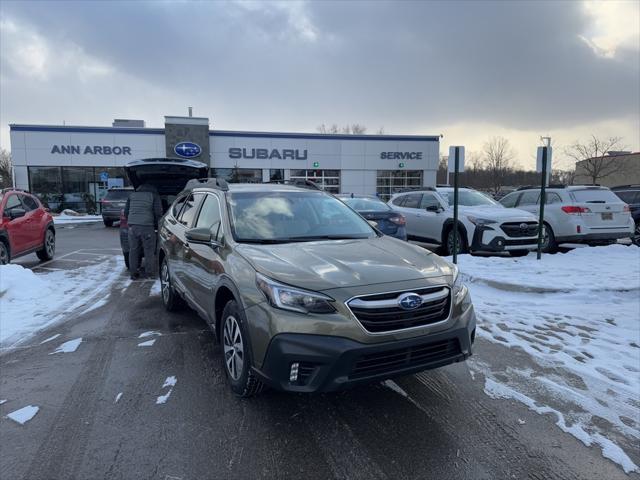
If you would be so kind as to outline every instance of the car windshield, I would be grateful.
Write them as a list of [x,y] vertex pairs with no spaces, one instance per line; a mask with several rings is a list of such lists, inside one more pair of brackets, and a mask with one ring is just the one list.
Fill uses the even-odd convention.
[[374,211],[379,212],[390,211],[391,209],[389,206],[380,200],[375,198],[359,197],[341,197],[340,199],[349,206],[353,209],[357,211]]
[[258,243],[282,243],[331,239],[372,238],[377,234],[366,221],[340,201],[330,195],[320,192],[289,192],[275,191],[273,192],[232,192],[228,194],[233,235],[237,242]]
[[[473,190],[460,189],[458,195],[459,205],[468,206],[495,206],[502,205],[480,192]],[[454,202],[454,191],[447,191],[446,194],[449,205],[453,206]]]

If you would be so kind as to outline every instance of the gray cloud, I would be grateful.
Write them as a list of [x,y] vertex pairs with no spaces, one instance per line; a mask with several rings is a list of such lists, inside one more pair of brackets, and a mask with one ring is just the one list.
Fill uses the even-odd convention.
[[[312,129],[321,122],[361,122],[373,129],[381,125],[394,132],[413,131],[415,126],[481,122],[516,129],[555,129],[604,120],[637,116],[640,108],[638,50],[619,50],[613,59],[599,56],[579,37],[589,30],[589,21],[578,2],[328,2],[255,4],[171,2],[2,2],[2,19],[32,30],[48,42],[56,57],[75,45],[83,55],[109,67],[115,74],[92,81],[81,81],[73,64],[62,62],[46,81],[26,77],[6,60],[10,52],[2,50],[2,95],[10,106],[2,106],[2,122],[24,121],[37,122],[54,115],[86,116],[108,118],[130,112],[159,116],[183,112],[187,102],[196,106],[196,114],[209,115],[224,128]],[[58,99],[33,105],[32,99],[57,93]]]

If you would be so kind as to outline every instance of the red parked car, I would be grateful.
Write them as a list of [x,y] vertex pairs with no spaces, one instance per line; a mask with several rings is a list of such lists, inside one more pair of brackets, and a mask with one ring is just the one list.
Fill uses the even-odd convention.
[[35,252],[40,260],[44,261],[53,259],[55,248],[55,230],[51,214],[47,211],[36,197],[25,191],[14,189],[5,189],[0,191],[0,211],[2,215],[0,219],[0,264],[6,264],[15,258]]

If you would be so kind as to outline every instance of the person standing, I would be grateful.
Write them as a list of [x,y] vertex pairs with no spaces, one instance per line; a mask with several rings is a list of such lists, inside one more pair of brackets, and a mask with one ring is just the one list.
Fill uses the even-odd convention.
[[155,278],[156,250],[156,231],[159,220],[163,213],[161,199],[155,187],[149,184],[142,184],[130,195],[125,207],[124,213],[128,220],[129,258],[129,268],[132,280],[140,277],[141,254],[144,253],[145,267],[145,276],[149,278]]

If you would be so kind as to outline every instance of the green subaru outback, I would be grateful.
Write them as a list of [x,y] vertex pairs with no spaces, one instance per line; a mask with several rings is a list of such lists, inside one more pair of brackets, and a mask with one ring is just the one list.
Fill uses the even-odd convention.
[[191,180],[169,208],[159,227],[159,261],[163,304],[170,311],[185,302],[210,324],[222,346],[223,364],[232,390],[241,397],[258,393],[265,385],[293,392],[331,391],[460,362],[471,355],[476,323],[470,296],[454,265],[419,247],[385,236],[349,207],[331,195],[316,189],[283,184],[230,184],[217,179]]

